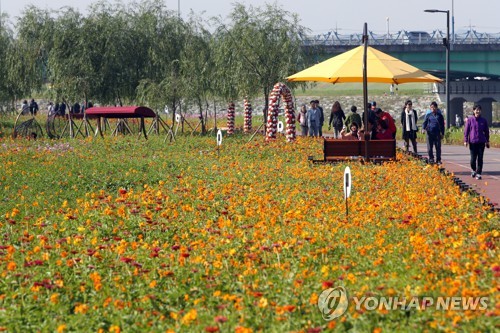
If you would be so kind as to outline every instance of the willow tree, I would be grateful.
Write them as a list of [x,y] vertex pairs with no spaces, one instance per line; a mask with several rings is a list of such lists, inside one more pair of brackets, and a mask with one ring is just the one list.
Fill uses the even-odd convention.
[[123,4],[113,5],[107,2],[101,1],[90,6],[89,16],[85,18],[82,29],[85,38],[83,48],[87,54],[85,60],[89,67],[88,71],[93,74],[90,91],[90,97],[99,101],[104,104],[122,104],[135,99],[135,92],[138,82],[135,63],[137,58],[141,59],[141,53],[137,53],[135,44],[140,42],[133,32],[133,27],[129,21],[129,16]]
[[[11,51],[11,48],[13,44],[13,39],[12,32],[8,30],[6,24],[2,24],[0,27],[0,59],[4,59],[0,63],[0,111],[4,111],[3,108],[3,104],[14,102],[13,101],[15,97],[12,93],[9,80],[8,82],[8,69],[6,60],[8,55]],[[0,19],[4,22],[3,16]]]
[[[267,110],[269,93],[276,82],[281,81],[303,67],[304,58],[301,46],[301,37],[305,32],[305,28],[299,24],[298,16],[287,11],[277,4],[266,4],[263,8],[248,6],[236,2],[229,17],[231,23],[227,27],[223,25],[218,29],[226,32],[225,37],[221,41],[226,44],[225,49],[232,50],[235,57],[232,70],[236,72],[240,79],[236,85],[240,94],[252,96],[262,94],[265,103],[264,120],[267,116]],[[226,52],[228,57],[232,56]]]
[[241,71],[240,68],[243,63],[240,58],[240,54],[235,49],[233,41],[233,37],[224,25],[220,25],[212,37],[212,56],[214,64],[214,76],[215,80],[214,84],[217,95],[227,103],[235,101],[240,95],[247,93],[244,88],[241,87],[241,82],[245,80],[246,71]]
[[147,60],[142,69],[143,74],[137,88],[138,101],[145,102],[158,109],[168,106],[172,112],[172,121],[174,121],[176,111],[180,106],[181,101],[184,97],[184,79],[181,73],[181,56],[185,43],[188,26],[172,11],[167,9],[162,1],[147,1],[142,3],[138,11],[134,13],[132,19],[138,32],[143,54],[147,54]]
[[75,102],[86,98],[88,94],[93,76],[89,66],[88,54],[85,49],[87,41],[83,29],[84,18],[80,12],[72,8],[66,7],[58,16],[54,26],[54,39],[52,48],[49,57],[50,79],[52,87],[53,97],[58,100],[60,99],[67,102]]
[[5,59],[7,70],[7,78],[12,91],[17,98],[25,97],[29,95],[34,91],[41,89],[47,78],[48,72],[47,60],[52,46],[54,21],[47,10],[39,9],[34,6],[29,6],[18,20],[16,25],[17,29],[17,37],[13,42]]
[[198,109],[202,133],[205,134],[207,130],[206,123],[208,117],[208,113],[210,98],[214,96],[215,85],[213,80],[214,76],[215,62],[214,63],[212,37],[209,31],[204,28],[205,24],[200,18],[193,15],[187,25],[189,27],[184,47],[181,56],[181,73],[184,79],[186,97],[194,103]]

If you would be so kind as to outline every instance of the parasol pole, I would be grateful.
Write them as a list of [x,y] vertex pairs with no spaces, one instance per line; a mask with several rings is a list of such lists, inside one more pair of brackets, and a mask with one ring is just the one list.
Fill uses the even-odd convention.
[[368,120],[369,119],[368,115],[370,111],[367,107],[368,102],[367,79],[367,51],[368,39],[367,28],[367,24],[365,21],[364,25],[363,36],[362,40],[364,45],[363,64],[363,99],[365,111],[364,113],[365,133],[364,132],[365,140],[365,160],[368,161],[369,159],[369,154],[368,150],[369,144],[370,134],[368,130],[369,125]]

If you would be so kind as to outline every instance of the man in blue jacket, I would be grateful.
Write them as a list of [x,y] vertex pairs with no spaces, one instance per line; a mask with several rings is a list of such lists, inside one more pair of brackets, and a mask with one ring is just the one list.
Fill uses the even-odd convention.
[[[481,117],[481,113],[482,109],[480,105],[476,105],[473,109],[474,116],[468,118],[464,130],[464,144],[465,146],[469,145],[470,155],[470,163],[472,171],[471,176],[479,180],[481,179],[481,176],[483,164],[483,159],[485,147],[489,148],[489,129],[488,124],[485,118]],[[477,161],[477,167],[475,166]]]
[[436,164],[442,164],[441,157],[441,141],[444,136],[444,118],[442,114],[438,109],[437,103],[434,100],[430,105],[430,112],[425,117],[422,127],[426,132],[427,142],[427,148],[429,160],[430,163],[434,163],[434,159],[433,148],[435,145],[436,155]]

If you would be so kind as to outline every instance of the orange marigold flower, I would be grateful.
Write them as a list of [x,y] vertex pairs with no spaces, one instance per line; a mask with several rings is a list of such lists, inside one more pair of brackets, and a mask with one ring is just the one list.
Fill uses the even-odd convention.
[[121,331],[120,327],[116,325],[112,325],[109,329],[109,332],[114,333],[120,333]]
[[196,309],[191,309],[190,311],[183,316],[181,320],[182,324],[187,325],[189,325],[192,321],[196,320],[197,316],[197,313]]
[[75,314],[84,314],[88,312],[89,308],[90,307],[86,304],[78,304],[80,305],[76,305],[74,311]]
[[59,294],[57,293],[55,293],[51,295],[50,298],[51,303],[56,304],[58,303],[59,299]]
[[10,261],[7,265],[7,270],[9,271],[13,271],[15,270],[17,266],[16,263],[11,261],[11,263]]

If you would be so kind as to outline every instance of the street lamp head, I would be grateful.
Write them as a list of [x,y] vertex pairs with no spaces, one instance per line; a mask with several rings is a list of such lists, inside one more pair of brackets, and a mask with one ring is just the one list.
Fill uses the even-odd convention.
[[433,13],[445,13],[449,14],[449,10],[445,10],[431,9],[427,9],[425,10],[424,11],[424,12]]

